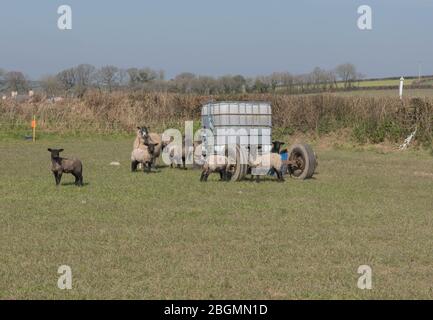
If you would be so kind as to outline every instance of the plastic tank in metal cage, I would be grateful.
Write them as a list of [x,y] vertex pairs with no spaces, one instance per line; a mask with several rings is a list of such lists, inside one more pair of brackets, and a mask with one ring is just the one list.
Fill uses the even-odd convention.
[[203,105],[202,109],[202,127],[211,131],[214,137],[214,143],[216,150],[227,144],[236,140],[238,144],[257,144],[262,148],[267,149],[271,147],[272,125],[272,112],[270,103],[266,102],[214,102]]

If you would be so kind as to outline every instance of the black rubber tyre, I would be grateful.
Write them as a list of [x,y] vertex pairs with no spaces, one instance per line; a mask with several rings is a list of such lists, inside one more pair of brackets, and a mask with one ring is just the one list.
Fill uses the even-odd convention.
[[236,164],[234,164],[234,167],[231,173],[231,181],[240,181],[247,175],[248,165],[248,158],[246,150],[238,145],[236,147]]
[[292,166],[293,171],[292,172],[293,176],[298,179],[303,180],[311,178],[314,174],[316,167],[317,162],[316,161],[316,157],[314,152],[310,145],[306,144],[295,144],[290,148],[289,155],[289,160],[293,161],[294,159],[298,165]]

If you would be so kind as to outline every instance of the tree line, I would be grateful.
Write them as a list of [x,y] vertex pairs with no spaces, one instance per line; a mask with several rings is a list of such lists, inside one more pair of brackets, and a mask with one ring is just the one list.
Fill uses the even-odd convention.
[[253,77],[245,77],[241,75],[228,75],[217,77],[198,75],[188,72],[181,73],[172,79],[166,80],[164,71],[147,68],[134,68],[124,69],[109,65],[98,68],[92,65],[84,64],[63,70],[55,75],[45,76],[34,82],[30,82],[22,72],[16,71],[5,71],[0,68],[0,90],[24,92],[37,86],[48,96],[56,96],[60,95],[82,97],[88,89],[94,89],[109,92],[121,90],[137,90],[182,93],[190,93],[210,95],[215,94],[258,93],[302,93],[326,91],[351,88],[363,77],[352,63],[344,63],[331,70],[327,70],[317,67],[308,74],[295,75],[288,72],[275,72],[269,75],[264,75]]

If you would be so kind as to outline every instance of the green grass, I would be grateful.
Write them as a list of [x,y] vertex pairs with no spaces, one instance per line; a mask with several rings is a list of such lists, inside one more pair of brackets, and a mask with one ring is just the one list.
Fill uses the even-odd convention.
[[[391,86],[389,87],[394,86],[397,88],[399,87],[400,81],[399,79],[378,79],[376,80],[371,80],[357,81],[353,83],[354,86],[364,88],[378,87]],[[418,79],[405,79],[405,85],[410,85],[414,83]],[[340,87],[344,87],[344,83],[342,82],[338,82],[338,86]]]
[[[226,298],[276,299],[339,298],[433,298],[432,256],[433,238],[432,201],[433,177],[432,156],[422,152],[412,152],[381,154],[371,151],[337,150],[316,150],[320,161],[316,178],[303,182],[288,178],[283,184],[268,180],[258,184],[247,181],[236,183],[218,182],[216,175],[205,184],[199,182],[200,171],[163,168],[159,174],[129,173],[129,158],[132,139],[74,139],[32,142],[14,141],[0,142],[1,199],[0,204],[0,299],[36,298],[51,299],[135,298],[139,299]],[[73,176],[64,176],[63,185],[56,189],[50,170],[49,154],[46,147],[65,147],[65,155],[76,155],[83,159],[85,187],[78,188],[71,184]],[[362,291],[357,288],[357,268],[365,263],[373,267],[373,291]],[[73,290],[62,291],[57,288],[57,267],[65,264],[71,266],[73,274]],[[120,161],[121,167],[109,166],[110,161]]]
[[[390,89],[376,90],[378,89],[364,90],[343,91],[332,93],[332,94],[340,96],[350,97],[354,96],[369,97],[394,97],[399,98],[399,92],[397,86],[395,89]],[[404,97],[433,97],[433,89],[404,89]]]

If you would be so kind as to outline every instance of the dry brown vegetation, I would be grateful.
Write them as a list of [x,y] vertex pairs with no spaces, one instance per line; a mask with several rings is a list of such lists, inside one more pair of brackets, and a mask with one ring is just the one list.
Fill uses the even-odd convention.
[[37,115],[39,132],[62,134],[99,134],[130,133],[137,125],[146,124],[159,131],[169,127],[182,127],[185,120],[200,120],[200,105],[211,100],[261,100],[270,101],[273,106],[274,134],[279,135],[290,135],[298,132],[315,134],[319,136],[345,129],[350,129],[355,140],[361,143],[377,143],[385,141],[399,141],[410,133],[417,125],[418,129],[417,140],[431,146],[433,134],[433,98],[425,98],[405,99],[401,102],[398,98],[384,97],[345,97],[328,94],[314,95],[291,95],[245,94],[210,96],[199,95],[145,92],[125,93],[117,92],[112,94],[95,92],[89,92],[81,99],[66,99],[62,102],[54,103],[38,98],[31,102],[0,101],[0,120],[2,131],[12,133],[27,130],[32,116]]

